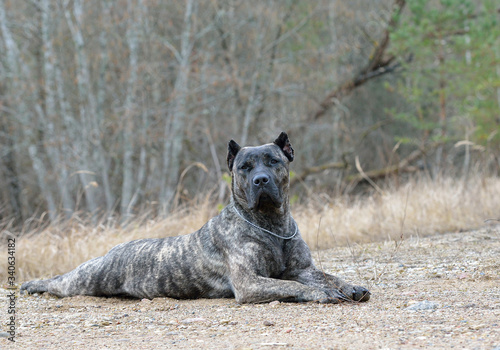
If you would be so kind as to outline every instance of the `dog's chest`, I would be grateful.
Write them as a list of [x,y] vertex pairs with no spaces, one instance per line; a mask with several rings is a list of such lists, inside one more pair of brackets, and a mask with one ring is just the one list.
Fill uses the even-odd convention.
[[264,269],[266,270],[267,277],[276,278],[280,278],[286,269],[286,259],[284,251],[280,245],[276,245],[268,245],[263,254],[263,259],[260,261],[265,265]]

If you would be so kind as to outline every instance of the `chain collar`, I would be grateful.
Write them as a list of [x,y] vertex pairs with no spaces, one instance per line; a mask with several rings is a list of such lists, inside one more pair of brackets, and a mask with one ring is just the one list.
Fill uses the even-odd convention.
[[295,231],[292,235],[288,237],[284,237],[277,234],[273,232],[263,228],[251,222],[242,216],[233,204],[233,208],[237,215],[246,222],[252,226],[263,231],[272,235],[278,238],[286,240],[293,239],[291,238],[295,237],[298,232],[298,227],[296,223],[295,224]]

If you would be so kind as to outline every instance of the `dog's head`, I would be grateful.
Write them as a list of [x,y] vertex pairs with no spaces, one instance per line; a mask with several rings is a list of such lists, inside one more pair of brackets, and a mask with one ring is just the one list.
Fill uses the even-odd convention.
[[272,143],[254,147],[240,147],[235,141],[231,140],[228,145],[227,163],[232,175],[232,190],[234,199],[243,207],[253,211],[267,211],[281,208],[284,202],[288,200],[289,172],[289,163],[294,159],[294,151],[286,133],[282,132],[276,140]]

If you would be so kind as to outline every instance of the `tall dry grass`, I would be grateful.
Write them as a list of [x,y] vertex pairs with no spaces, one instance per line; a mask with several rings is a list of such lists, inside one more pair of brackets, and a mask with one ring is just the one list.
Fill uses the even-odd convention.
[[500,178],[485,178],[478,176],[464,185],[463,181],[449,178],[432,181],[425,179],[412,180],[397,189],[389,188],[370,197],[350,198],[340,198],[318,207],[316,202],[295,212],[295,218],[298,222],[304,239],[313,247],[325,248],[352,243],[361,243],[379,240],[398,240],[402,237],[422,236],[454,231],[474,229],[484,225],[487,219],[500,219]]
[[[312,200],[306,205],[298,205],[293,208],[293,215],[299,225],[303,237],[312,248],[326,248],[353,243],[398,239],[403,231],[404,237],[470,229],[484,225],[485,220],[491,218],[500,219],[500,178],[483,178],[479,177],[470,180],[465,188],[461,181],[450,179],[444,179],[432,182],[427,180],[414,180],[398,188],[387,188],[383,193],[368,197],[350,198],[341,198],[330,200]],[[70,221],[31,232],[23,232],[16,240],[16,277],[19,282],[34,278],[47,277],[67,272],[86,260],[103,255],[117,244],[139,238],[149,238],[190,233],[198,229],[211,217],[216,214],[216,206],[206,198],[161,220],[149,220],[145,217],[135,218],[124,227],[109,219],[93,225],[85,224],[77,217]],[[7,263],[7,246],[0,245],[0,261]],[[0,270],[0,276],[5,282],[7,269]]]

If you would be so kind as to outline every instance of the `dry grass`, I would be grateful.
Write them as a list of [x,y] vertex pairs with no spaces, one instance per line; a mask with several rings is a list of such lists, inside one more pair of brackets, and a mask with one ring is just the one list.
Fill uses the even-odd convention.
[[[463,182],[451,179],[444,179],[433,182],[426,180],[413,180],[397,189],[387,189],[384,193],[358,199],[342,198],[318,208],[317,202],[294,212],[294,217],[298,222],[304,239],[313,247],[325,248],[352,243],[363,243],[386,239],[397,240],[403,232],[404,237],[415,236],[424,236],[439,233],[473,229],[484,225],[487,219],[500,219],[500,178],[482,178],[478,176],[464,187]],[[318,231],[318,222],[322,223]]]
[[[354,243],[368,242],[400,238],[402,226],[405,237],[412,235],[423,235],[475,228],[483,225],[486,218],[500,218],[500,178],[477,178],[464,189],[462,182],[449,179],[433,182],[418,180],[412,181],[397,189],[387,189],[385,193],[357,199],[342,198],[325,204],[314,203],[293,208],[294,217],[297,221],[304,238],[312,248],[324,248]],[[18,281],[23,281],[33,278],[48,277],[66,272],[83,262],[97,256],[102,256],[114,246],[122,242],[140,238],[157,237],[190,233],[198,229],[212,216],[216,214],[215,206],[206,199],[187,209],[180,210],[163,220],[154,221],[143,218],[137,218],[122,228],[110,219],[95,225],[83,224],[77,217],[69,222],[55,226],[48,227],[39,232],[26,232],[16,239],[16,276]],[[6,247],[2,245],[0,253],[0,260],[7,262]],[[6,280],[6,269],[1,269],[0,274],[1,280]]]

